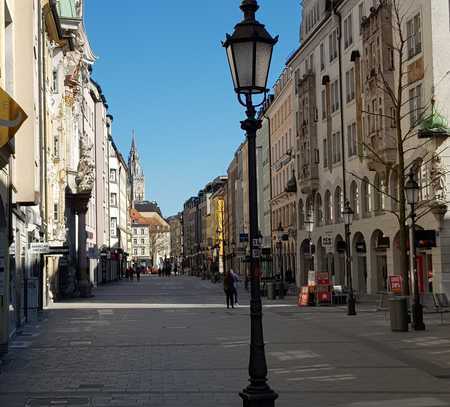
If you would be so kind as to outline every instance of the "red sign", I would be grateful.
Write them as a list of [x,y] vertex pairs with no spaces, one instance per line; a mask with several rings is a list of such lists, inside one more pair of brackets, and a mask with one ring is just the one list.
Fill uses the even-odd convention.
[[330,285],[330,281],[328,272],[318,272],[317,275],[317,285],[326,285],[324,286]]
[[403,286],[402,277],[400,276],[389,276],[389,279],[390,291],[395,294],[401,294],[402,292],[402,284]]
[[320,292],[320,290],[317,294],[317,297],[318,303],[331,303],[332,299],[332,295],[331,292],[327,291],[324,291]]

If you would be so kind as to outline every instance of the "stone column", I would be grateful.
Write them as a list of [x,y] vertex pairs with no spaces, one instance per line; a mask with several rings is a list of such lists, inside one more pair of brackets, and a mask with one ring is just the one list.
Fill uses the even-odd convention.
[[78,271],[77,275],[79,280],[78,284],[81,297],[88,297],[92,296],[91,291],[91,283],[89,273],[87,255],[87,248],[86,241],[87,243],[86,224],[86,215],[88,208],[88,204],[91,197],[91,191],[87,191],[85,192],[80,192],[70,195],[71,202],[78,219],[77,227],[78,225],[78,250],[77,254],[78,262],[77,261]]

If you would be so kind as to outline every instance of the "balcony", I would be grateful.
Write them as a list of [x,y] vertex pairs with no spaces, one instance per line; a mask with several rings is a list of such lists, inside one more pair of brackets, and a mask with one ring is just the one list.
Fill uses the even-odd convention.
[[61,24],[61,26],[64,31],[77,31],[82,23],[82,0],[56,0],[56,6]]

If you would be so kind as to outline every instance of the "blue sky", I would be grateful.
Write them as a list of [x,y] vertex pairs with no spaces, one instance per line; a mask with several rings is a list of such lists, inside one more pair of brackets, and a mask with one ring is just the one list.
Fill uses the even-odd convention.
[[[225,174],[234,152],[244,137],[239,124],[245,113],[236,100],[224,51],[220,44],[226,32],[231,33],[235,24],[241,19],[240,0],[141,0],[125,2],[116,0],[86,0],[85,23],[92,48],[99,59],[94,66],[93,77],[101,85],[109,105],[110,113],[114,116],[113,136],[127,160],[133,128],[136,132],[137,143],[146,178],[146,198],[158,202],[166,217],[178,212],[187,198],[196,194],[205,184],[219,175]],[[280,39],[275,49],[271,72],[271,85],[282,71],[286,58],[299,44],[299,0],[260,0],[259,20],[264,23],[272,35],[279,35]]]

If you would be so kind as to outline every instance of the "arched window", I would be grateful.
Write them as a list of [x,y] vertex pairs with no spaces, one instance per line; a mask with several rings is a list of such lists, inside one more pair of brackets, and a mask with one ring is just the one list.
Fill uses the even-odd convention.
[[316,195],[316,201],[315,210],[316,208],[315,217],[317,226],[322,226],[323,224],[323,207],[321,195],[318,192]]
[[298,215],[299,225],[299,229],[302,230],[304,229],[304,211],[303,200],[300,199],[300,200],[298,204]]
[[391,203],[391,209],[395,211],[398,210],[399,198],[399,193],[398,174],[397,169],[394,169],[391,173],[390,178],[390,182],[389,191],[391,198],[390,197]]
[[351,207],[354,212],[354,215],[357,219],[361,213],[360,208],[360,202],[359,189],[357,184],[355,180],[351,183],[350,190],[350,205]]
[[365,217],[371,216],[370,215],[372,211],[372,186],[369,182],[368,178],[367,177],[363,179],[362,184],[362,215]]
[[297,217],[296,202],[293,202],[292,205],[292,223],[293,227],[297,228]]
[[381,178],[378,172],[375,176],[374,181],[374,208],[375,212],[380,212],[382,209],[382,196],[381,189],[382,191]]
[[341,188],[338,185],[335,191],[334,204],[334,214],[335,222],[337,223],[341,223],[342,221],[343,200],[343,196]]
[[329,190],[327,190],[325,194],[324,201],[324,210],[325,224],[330,225],[328,224],[332,224],[333,220],[332,205],[332,199],[331,194]]

